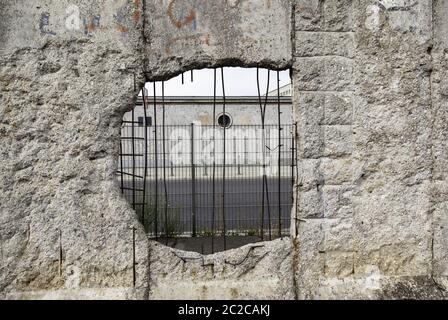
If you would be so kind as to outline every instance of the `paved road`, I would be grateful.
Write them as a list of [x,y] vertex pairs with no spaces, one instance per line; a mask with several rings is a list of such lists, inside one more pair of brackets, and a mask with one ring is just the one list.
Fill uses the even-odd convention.
[[[198,233],[211,230],[212,224],[213,200],[213,181],[209,179],[199,179],[193,188],[192,180],[167,180],[168,204],[168,211],[169,221],[175,220],[178,229],[190,233],[192,226],[192,219],[193,189],[195,189],[196,229]],[[253,232],[261,228],[262,202],[262,191],[263,186],[261,177],[239,179],[231,178],[225,180],[225,214],[226,230],[249,230]],[[288,229],[292,199],[291,179],[283,178],[280,180],[281,194],[281,223],[282,229]],[[269,192],[269,198],[271,221],[271,228],[278,231],[279,219],[278,215],[279,209],[278,202],[278,179],[268,178],[267,188]],[[222,229],[223,219],[222,202],[223,179],[215,181],[215,227]],[[163,181],[159,181],[158,186],[159,202],[158,219],[163,227],[164,211],[165,202]],[[147,202],[153,203],[150,207],[154,207],[156,186],[154,181],[147,181]],[[265,196],[264,225],[266,230],[268,230],[269,213]],[[132,202],[132,191],[126,190],[125,195]],[[136,189],[142,189],[143,183],[136,180]],[[132,188],[132,181],[125,181],[125,187]],[[143,202],[137,196],[137,203]],[[138,191],[136,195],[143,194]]]

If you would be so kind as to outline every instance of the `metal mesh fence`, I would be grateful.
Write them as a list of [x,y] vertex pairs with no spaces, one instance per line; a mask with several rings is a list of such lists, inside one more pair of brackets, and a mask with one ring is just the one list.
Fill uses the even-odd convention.
[[225,129],[213,126],[187,125],[145,126],[141,123],[129,121],[123,124],[118,176],[123,193],[136,211],[150,236],[154,238],[184,236],[256,236],[262,239],[272,239],[289,233],[295,158],[295,150],[292,125],[234,126]]

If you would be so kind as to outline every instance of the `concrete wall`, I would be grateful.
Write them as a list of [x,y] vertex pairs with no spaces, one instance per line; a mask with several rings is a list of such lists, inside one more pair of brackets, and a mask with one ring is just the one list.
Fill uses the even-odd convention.
[[[353,298],[443,298],[447,296],[447,162],[446,37],[447,25],[444,19],[448,9],[444,1],[366,0],[349,1],[315,0],[277,0],[177,1],[141,0],[62,1],[36,0],[32,2],[0,0],[0,214],[1,256],[0,293],[5,298],[201,298],[274,298],[278,299]],[[293,105],[299,140],[296,200],[291,239],[278,240],[205,257],[166,248],[148,240],[129,205],[120,196],[115,177],[121,119],[135,104],[135,97],[145,81],[162,80],[195,67],[215,67],[224,65],[280,69],[292,67],[294,87]],[[134,289],[132,275],[132,227],[136,227],[136,284]],[[69,3],[79,7],[80,29],[72,19],[75,9]]]
[[438,248],[446,246],[446,236],[442,235],[446,222],[442,217],[442,169],[435,165],[446,151],[435,138],[446,130],[435,126],[439,121],[437,103],[439,97],[433,88],[434,78],[433,71],[435,59],[432,49],[439,41],[433,37],[433,30],[440,22],[434,14],[446,14],[446,8],[434,7],[432,1],[391,1],[297,1],[295,9],[294,104],[301,142],[298,167],[302,170],[297,191],[298,213],[298,236],[295,240],[299,262],[296,270],[299,298],[370,298],[374,297],[387,298],[403,297],[416,298],[441,297],[446,294],[442,285],[444,272],[434,267],[446,264],[446,256],[441,255]]

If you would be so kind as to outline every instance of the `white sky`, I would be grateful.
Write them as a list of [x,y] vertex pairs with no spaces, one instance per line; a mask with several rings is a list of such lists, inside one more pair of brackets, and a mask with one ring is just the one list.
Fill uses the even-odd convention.
[[[184,73],[184,84],[182,85],[181,75],[180,75],[165,82],[165,96],[213,96],[213,89],[214,69],[193,70],[193,82],[191,82],[191,72]],[[256,68],[224,67],[225,91],[226,96],[258,96],[256,70]],[[265,96],[266,90],[268,69],[259,69],[260,89],[260,94]],[[270,71],[270,78],[269,91],[277,90],[277,71]],[[280,72],[280,87],[287,84],[291,83],[288,69]],[[217,96],[222,96],[221,73],[221,69],[216,69],[217,77]],[[153,83],[148,83],[144,86],[148,89],[148,95],[153,97]],[[157,96],[161,96],[161,82],[156,82],[156,92]]]

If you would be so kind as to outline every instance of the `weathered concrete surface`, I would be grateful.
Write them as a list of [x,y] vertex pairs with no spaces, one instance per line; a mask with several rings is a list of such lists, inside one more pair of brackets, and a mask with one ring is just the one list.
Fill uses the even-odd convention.
[[447,137],[448,127],[448,81],[447,77],[448,63],[447,51],[448,47],[448,24],[445,14],[448,10],[448,3],[443,1],[437,1],[434,6],[434,42],[432,52],[433,67],[431,80],[433,105],[433,142],[432,146],[433,158],[433,180],[434,178],[433,191],[433,271],[436,276],[445,278],[445,285],[447,288],[448,281],[446,281],[448,274],[448,205],[448,177],[446,168],[448,164],[448,141]]
[[[215,298],[331,299],[336,298],[446,298],[448,285],[447,182],[448,148],[447,21],[448,6],[445,1],[367,0],[276,0],[178,1],[140,0],[64,1],[37,0],[32,2],[0,0],[0,236],[0,292],[2,298],[122,298],[126,299]],[[132,210],[121,197],[115,179],[121,116],[134,105],[137,91],[146,80],[162,79],[194,67],[211,67],[225,65],[293,68],[295,118],[298,123],[298,155],[295,221],[291,239],[278,240],[252,249],[246,247],[206,257],[176,251],[148,241]],[[136,284],[133,288],[133,248],[132,227],[135,227]],[[80,29],[74,28],[73,14],[80,16]]]
[[[132,287],[132,226],[136,227],[137,288],[148,287],[147,268],[148,242],[127,203],[121,198],[114,179],[120,122],[123,113],[133,105],[134,87],[134,73],[125,68],[141,63],[135,49],[142,45],[141,23],[125,17],[135,9],[132,3],[109,1],[88,2],[84,1],[70,2],[79,5],[80,16],[88,20],[99,12],[103,18],[98,27],[88,26],[88,30],[66,30],[61,22],[69,1],[34,1],[31,8],[28,1],[0,1],[1,7],[9,9],[0,17],[3,24],[16,27],[2,36],[5,40],[0,61],[0,86],[1,94],[0,117],[0,174],[1,178],[0,207],[1,260],[0,289],[4,294],[11,291],[74,290],[86,288]],[[111,17],[121,11],[126,19],[120,22],[127,26],[128,33],[117,31]],[[41,15],[44,11],[51,17],[48,26],[42,26]],[[143,83],[142,74],[136,73],[137,84]]]
[[179,1],[166,0],[162,1],[147,1],[145,36],[150,45],[147,50],[146,61],[148,76],[155,78],[162,76],[177,74],[187,69],[215,66],[263,66],[277,69],[289,67],[291,63],[291,1],[285,0],[236,0],[214,1],[199,0]]
[[[170,287],[170,280],[165,281],[163,273],[171,269],[172,253],[167,249],[152,250],[134,213],[121,197],[114,177],[117,165],[120,125],[123,114],[135,105],[136,90],[142,86],[145,78],[175,74],[193,65],[210,66],[233,61],[237,64],[258,65],[266,61],[270,66],[285,67],[290,63],[290,8],[287,1],[270,1],[262,4],[258,1],[214,2],[222,7],[217,11],[201,2],[190,2],[195,6],[197,30],[188,25],[175,26],[170,19],[180,16],[178,4],[174,1],[105,0],[92,2],[83,0],[73,1],[13,1],[1,0],[0,5],[1,46],[0,73],[0,238],[1,258],[0,291],[3,298],[119,298],[182,297],[164,289]],[[260,267],[254,266],[260,272],[275,273],[265,284],[266,292],[245,290],[245,281],[254,271],[245,264],[241,268],[247,275],[229,271],[223,278],[230,290],[220,297],[242,296],[279,298],[292,296],[292,271],[288,270],[288,240],[268,250],[256,249],[246,262],[253,265],[261,251],[263,255]],[[197,32],[207,32],[212,42],[208,43],[175,41],[172,47],[175,57],[164,49],[174,36],[196,37]],[[136,227],[135,245],[136,263],[136,284],[133,288],[133,236],[132,227]],[[263,285],[266,274],[261,273],[257,285]],[[149,257],[156,257],[151,274]],[[192,280],[188,288],[203,287]],[[225,24],[231,35],[225,33],[219,24]],[[236,259],[240,255],[231,253],[228,258]],[[187,287],[189,279],[180,273]],[[252,21],[247,18],[253,15],[259,17]],[[280,267],[286,271],[279,273],[275,268]],[[265,34],[267,30],[277,30],[271,34]],[[160,289],[150,291],[150,285]]]
[[[440,146],[441,137],[446,135],[446,128],[434,127],[435,123],[446,127],[445,119],[436,119],[434,102],[439,99],[432,91],[433,1],[370,1],[296,1],[296,45],[294,67],[296,114],[301,144],[299,149],[298,202],[298,216],[303,219],[298,222],[298,263],[296,273],[298,298],[446,298],[446,289],[434,277],[443,275],[440,271],[446,268],[446,212],[443,188],[435,174],[434,161],[439,161],[434,149],[446,155],[446,146]],[[438,12],[447,13],[446,9],[438,8]]]
[[222,253],[206,256],[191,252],[183,252],[175,249],[167,248],[159,244],[152,244],[151,257],[151,290],[150,299],[176,299],[180,298],[201,299],[294,299],[294,286],[291,242],[289,238],[268,242],[252,244]]

